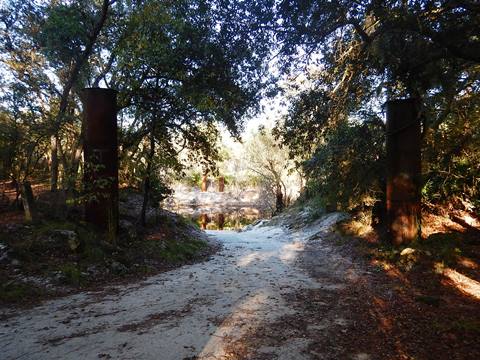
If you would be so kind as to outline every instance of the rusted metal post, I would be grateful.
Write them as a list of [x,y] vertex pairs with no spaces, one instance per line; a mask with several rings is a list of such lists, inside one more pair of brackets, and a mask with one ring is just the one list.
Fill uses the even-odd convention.
[[218,228],[219,230],[223,230],[225,222],[225,217],[223,213],[219,213],[217,216],[217,222]]
[[387,150],[387,191],[386,196],[388,231],[392,242],[396,245],[408,243],[417,239],[420,234],[421,218],[420,190],[421,182],[421,131],[419,117],[419,103],[417,99],[403,99],[386,102],[387,118],[386,124],[387,136],[386,146]]
[[222,176],[221,175],[218,179],[218,192],[224,192],[225,182],[225,178]]
[[208,181],[207,174],[204,174],[202,177],[201,191],[204,192],[206,192],[208,188]]
[[207,214],[201,214],[200,219],[200,225],[201,229],[206,230],[209,219]]
[[110,89],[88,88],[82,91],[82,96],[85,126],[84,161],[85,159],[84,181],[88,196],[85,208],[85,220],[105,232],[110,242],[115,242],[118,230],[118,166],[117,133],[117,120],[116,91]]

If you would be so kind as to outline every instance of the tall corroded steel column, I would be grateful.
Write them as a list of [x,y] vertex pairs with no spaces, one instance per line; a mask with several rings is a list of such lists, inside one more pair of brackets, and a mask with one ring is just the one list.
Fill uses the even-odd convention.
[[116,91],[111,89],[87,88],[82,91],[82,97],[85,127],[84,158],[85,162],[84,173],[84,179],[87,196],[87,201],[85,207],[85,220],[94,225],[99,229],[105,232],[109,241],[114,242],[116,238],[118,229],[118,160]]
[[421,130],[419,116],[419,103],[417,99],[403,99],[386,102],[387,114],[386,126],[387,134],[387,189],[386,197],[388,229],[391,240],[394,244],[398,245],[416,240],[420,234],[421,216],[420,191],[421,183]]
[[205,172],[202,176],[201,189],[202,192],[206,192],[208,189],[208,178],[206,173]]
[[218,192],[224,192],[225,184],[225,178],[222,176],[221,175],[218,179]]
[[218,229],[221,230],[225,229],[224,228],[225,220],[225,215],[223,213],[219,213],[217,216]]
[[206,230],[210,219],[209,219],[208,215],[204,213],[203,215],[202,213],[199,219],[201,229]]

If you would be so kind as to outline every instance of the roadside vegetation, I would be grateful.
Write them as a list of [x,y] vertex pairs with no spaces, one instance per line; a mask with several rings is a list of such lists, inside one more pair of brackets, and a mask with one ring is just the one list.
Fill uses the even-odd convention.
[[[5,219],[0,226],[0,234],[2,255],[0,273],[1,284],[0,291],[0,304],[28,305],[47,298],[87,289],[100,289],[105,286],[127,280],[134,280],[193,262],[205,260],[218,249],[217,245],[210,243],[196,225],[178,215],[160,209],[148,208],[147,226],[141,226],[134,221],[140,210],[142,201],[141,194],[125,190],[121,195],[120,233],[115,245],[110,244],[105,237],[89,225],[74,216],[54,217],[46,212],[38,212],[36,221],[26,224],[17,218]],[[75,213],[80,213],[82,209],[76,209]]]
[[[300,76],[285,84],[290,103],[287,115],[279,119],[274,131],[283,146],[287,147],[307,180],[298,204],[312,208],[315,215],[336,210],[349,212],[353,217],[343,230],[362,238],[372,247],[371,257],[398,264],[405,271],[415,267],[410,263],[421,262],[425,255],[436,262],[453,265],[467,260],[476,270],[480,256],[478,247],[480,192],[480,104],[478,54],[468,51],[479,46],[473,25],[479,23],[478,9],[474,9],[463,2],[458,3],[421,1],[380,3],[346,1],[338,3],[308,1],[301,5],[284,1],[284,27],[292,30],[284,35],[280,53],[289,58],[288,46],[294,43],[304,46],[304,55],[309,61],[297,63],[304,66],[295,69]],[[415,242],[398,247],[390,243],[386,229],[386,154],[385,101],[413,97],[419,100],[422,147],[422,177],[419,192],[422,205],[422,233]],[[299,19],[308,20],[306,27],[298,25]],[[471,280],[479,281],[478,274]]]

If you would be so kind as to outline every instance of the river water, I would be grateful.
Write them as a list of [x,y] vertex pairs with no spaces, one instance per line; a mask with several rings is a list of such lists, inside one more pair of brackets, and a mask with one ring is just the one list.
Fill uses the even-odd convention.
[[213,191],[202,192],[195,188],[179,187],[174,189],[174,194],[165,201],[163,205],[166,209],[182,215],[197,223],[202,229],[215,230],[237,230],[258,220],[270,217],[271,211],[267,197],[257,189],[232,190],[223,192]]

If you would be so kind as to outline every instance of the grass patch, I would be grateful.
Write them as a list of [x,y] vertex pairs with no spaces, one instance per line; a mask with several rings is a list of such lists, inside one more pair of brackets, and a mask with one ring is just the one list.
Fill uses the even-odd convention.
[[200,226],[197,221],[196,222],[193,218],[182,216],[179,215],[178,220],[179,218],[179,223],[184,226],[191,226],[195,228],[200,229]]
[[85,224],[81,223],[76,224],[71,222],[54,220],[55,221],[43,221],[29,226],[16,233],[14,238],[13,235],[5,236],[5,241],[10,246],[14,253],[16,258],[27,261],[35,261],[40,256],[44,256],[51,251],[58,251],[63,252],[68,249],[68,242],[63,243],[52,239],[56,231],[63,231],[65,230],[74,232],[77,236],[82,249],[96,243],[99,239],[99,235]]
[[88,244],[82,252],[81,254],[82,260],[83,260],[89,263],[100,263],[104,261],[106,257],[104,250],[100,247],[94,244]]
[[85,279],[80,269],[77,265],[73,264],[67,264],[60,265],[59,269],[61,272],[63,276],[63,280],[65,284],[70,285],[78,286],[83,284]]
[[208,244],[194,227],[198,229],[198,224],[188,219],[161,210],[150,213],[149,220],[150,226],[139,228],[131,217],[125,218],[125,228],[131,226],[140,236],[125,238],[121,232],[116,244],[107,243],[102,233],[96,231],[86,223],[77,219],[62,220],[56,217],[46,217],[30,224],[12,223],[13,226],[0,229],[0,240],[8,252],[8,262],[5,269],[0,269],[0,302],[5,304],[28,302],[39,300],[47,294],[57,295],[71,288],[83,288],[93,285],[97,286],[110,283],[119,278],[148,275],[164,271],[207,256],[208,252],[201,250],[208,248]]
[[306,202],[305,205],[310,208],[310,209],[307,220],[308,223],[311,223],[318,219],[326,213],[326,205],[325,200],[319,197],[316,197],[311,200]]
[[354,218],[347,220],[343,221],[337,225],[336,229],[343,235],[353,236],[357,236],[361,237],[367,234],[372,231],[371,223],[371,219],[367,216],[358,216]]
[[373,244],[369,245],[368,255],[369,257],[395,264],[400,269],[404,271],[410,271],[417,265],[421,263],[425,264],[430,263],[442,264],[443,267],[456,266],[459,256],[463,254],[463,250],[462,235],[458,233],[437,233],[430,236],[425,240],[420,240],[404,246],[397,247],[389,243]]
[[19,303],[24,301],[28,299],[32,299],[38,297],[43,293],[39,289],[31,284],[27,284],[22,282],[19,282],[12,280],[4,282],[3,280],[0,286],[0,302],[5,303]]
[[179,242],[180,241],[166,241],[164,247],[159,252],[159,256],[165,260],[173,263],[180,262],[192,259],[201,249],[206,247],[206,243],[202,241],[193,239],[188,240]]

